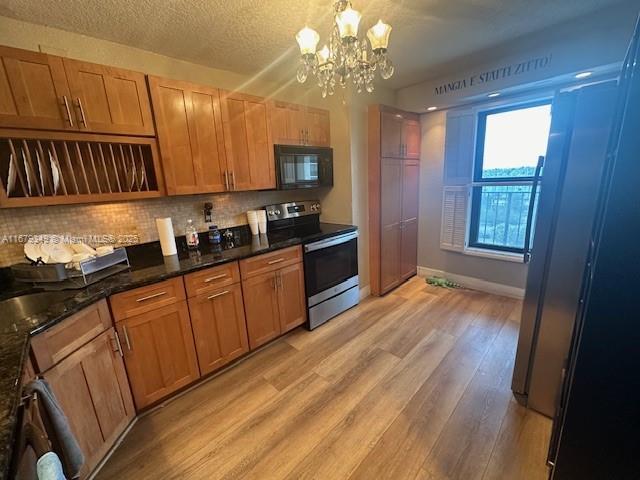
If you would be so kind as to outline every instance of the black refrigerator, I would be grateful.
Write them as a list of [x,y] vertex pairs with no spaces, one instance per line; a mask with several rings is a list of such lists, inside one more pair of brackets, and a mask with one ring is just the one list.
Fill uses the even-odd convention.
[[566,364],[583,281],[583,272],[590,246],[589,242],[597,208],[597,192],[604,168],[610,134],[613,127],[618,86],[618,78],[584,85],[556,94],[552,106],[552,119],[546,158],[541,159],[541,176],[535,228],[532,248],[525,256],[529,263],[512,384],[512,389],[519,402],[549,417],[554,417],[557,408],[564,368]]
[[558,415],[554,423],[549,459],[552,465],[551,480],[596,479],[635,480],[640,478],[640,91],[640,31],[638,26],[625,60],[616,105],[616,111],[600,188],[592,194],[597,195],[597,210],[585,267],[582,287]]

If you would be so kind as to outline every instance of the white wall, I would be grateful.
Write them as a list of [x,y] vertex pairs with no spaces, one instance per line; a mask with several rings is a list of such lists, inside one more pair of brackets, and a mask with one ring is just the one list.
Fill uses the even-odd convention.
[[446,112],[437,112],[422,116],[422,148],[420,177],[419,234],[418,265],[424,267],[460,276],[469,277],[521,289],[525,287],[527,270],[524,264],[478,257],[440,249],[440,228],[441,222],[445,134],[446,130]]

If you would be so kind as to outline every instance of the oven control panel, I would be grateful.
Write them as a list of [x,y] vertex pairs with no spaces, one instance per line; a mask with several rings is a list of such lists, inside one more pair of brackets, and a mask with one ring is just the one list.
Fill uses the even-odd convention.
[[319,215],[321,212],[321,206],[319,201],[315,200],[304,201],[270,205],[264,207],[266,211],[268,221],[273,221],[310,215]]

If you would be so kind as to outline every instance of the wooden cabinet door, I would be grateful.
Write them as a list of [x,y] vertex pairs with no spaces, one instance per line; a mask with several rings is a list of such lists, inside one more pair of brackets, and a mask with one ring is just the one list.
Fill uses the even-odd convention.
[[185,194],[219,192],[227,190],[227,168],[219,94],[219,90],[186,82],[165,79],[157,77],[149,77],[149,84],[154,111],[165,180],[169,194]]
[[413,159],[420,159],[421,135],[421,126],[419,120],[405,119],[402,126],[402,133],[403,155],[404,158]]
[[231,177],[231,190],[249,190],[272,189],[276,187],[276,183],[273,144],[271,137],[266,104],[262,98],[244,94],[225,92],[222,101],[222,112],[226,154]]
[[281,269],[276,272],[278,300],[281,333],[284,333],[302,324],[306,321],[306,302],[303,266],[301,262]]
[[117,324],[117,328],[123,341],[124,356],[135,403],[138,410],[167,396],[171,393],[191,383],[199,378],[199,373],[187,303],[183,300],[176,303],[125,319]]
[[240,284],[234,284],[211,292],[191,298],[189,302],[189,308],[200,370],[203,375],[221,367],[248,351],[248,342],[244,311],[242,291]]
[[123,69],[69,59],[64,59],[64,65],[70,88],[76,114],[81,130],[90,132],[135,135],[155,135],[148,93],[144,74]]
[[271,133],[273,144],[290,145],[301,145],[304,143],[303,134],[306,118],[303,106],[277,101],[272,101],[269,105],[269,117]]
[[381,183],[383,187],[381,193],[381,209],[380,213],[381,219],[380,278],[380,288],[383,293],[400,284],[400,261],[401,239],[402,205],[402,160],[396,159],[382,159],[381,170]]
[[330,113],[326,110],[308,107],[306,116],[307,144],[317,146],[330,147]]
[[72,430],[85,456],[85,463],[82,477],[94,469],[127,426],[135,415],[131,394],[125,370],[113,328],[103,333],[58,364],[44,374],[69,421]]
[[403,281],[416,274],[417,268],[417,247],[418,225],[419,185],[419,161],[405,160],[402,167],[402,210],[400,275]]
[[384,110],[381,114],[381,133],[380,131],[381,153],[381,157],[401,158],[402,154],[402,132],[404,120],[400,114],[395,114]]
[[71,98],[62,58],[40,53],[0,46],[0,126],[7,127],[60,130],[75,130],[78,125],[72,110]]
[[274,338],[280,335],[281,331],[278,300],[276,272],[267,272],[242,281],[242,285],[246,317],[247,330],[251,349],[255,349]]

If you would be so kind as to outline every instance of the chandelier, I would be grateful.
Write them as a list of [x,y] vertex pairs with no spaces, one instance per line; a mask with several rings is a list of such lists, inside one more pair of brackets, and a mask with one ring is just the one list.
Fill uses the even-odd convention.
[[297,80],[304,84],[311,73],[316,76],[318,86],[322,89],[322,97],[333,95],[337,83],[344,89],[350,78],[359,93],[365,90],[370,93],[374,90],[373,80],[377,69],[384,80],[388,79],[394,74],[394,67],[387,54],[387,47],[392,27],[380,21],[367,31],[368,41],[358,38],[358,29],[362,14],[352,8],[350,0],[339,0],[334,3],[335,19],[328,44],[317,50],[320,37],[316,31],[306,26],[297,33],[296,37],[301,53],[300,64],[297,71]]

